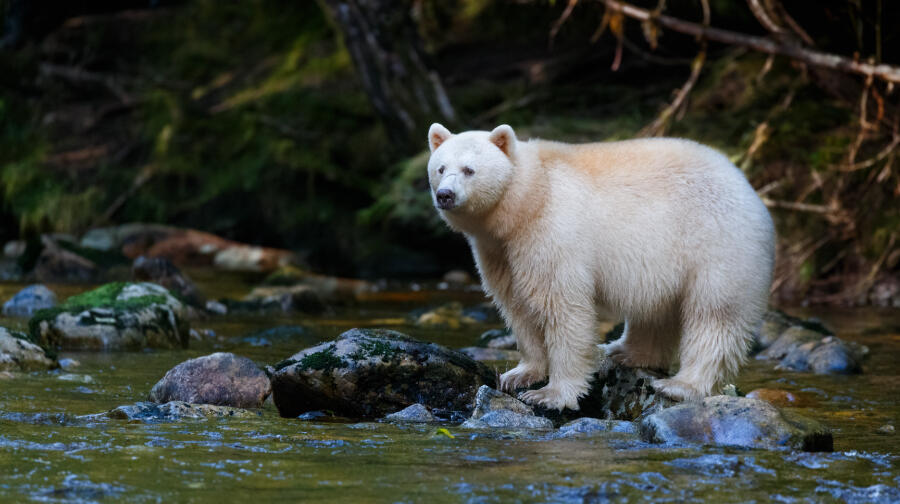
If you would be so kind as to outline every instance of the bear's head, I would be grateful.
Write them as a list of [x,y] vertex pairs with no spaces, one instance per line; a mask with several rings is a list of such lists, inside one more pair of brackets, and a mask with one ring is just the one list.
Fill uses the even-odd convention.
[[513,174],[517,143],[513,129],[507,125],[501,125],[491,131],[468,131],[454,135],[443,126],[436,123],[429,128],[428,137],[431,154],[428,164],[428,176],[435,207],[444,212],[475,215],[488,211],[496,205],[503,196]]

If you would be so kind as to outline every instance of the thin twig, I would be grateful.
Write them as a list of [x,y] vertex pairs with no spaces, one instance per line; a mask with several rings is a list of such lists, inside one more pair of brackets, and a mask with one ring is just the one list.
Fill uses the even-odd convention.
[[[765,37],[753,36],[728,30],[714,28],[664,15],[654,16],[655,21],[665,27],[683,33],[723,43],[747,47],[763,53],[781,55],[817,66],[867,76],[871,75],[888,82],[900,83],[900,67],[884,64],[878,64],[862,61],[858,61],[838,55],[816,51],[795,45],[786,45]],[[627,16],[643,21],[651,18],[650,11],[635,7],[629,4],[615,0],[597,0],[609,9],[622,13]]]

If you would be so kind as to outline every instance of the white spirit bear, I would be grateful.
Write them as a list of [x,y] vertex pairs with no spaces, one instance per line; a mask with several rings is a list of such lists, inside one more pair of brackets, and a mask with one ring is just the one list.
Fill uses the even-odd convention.
[[468,131],[454,135],[437,123],[427,133],[431,151],[428,174],[435,206],[448,225],[468,238],[486,293],[493,298],[515,335],[523,360],[500,377],[502,389],[509,391],[549,378],[547,386],[520,394],[523,400],[549,408],[578,408],[578,399],[586,393],[598,360],[597,313],[613,314],[627,321],[624,335],[604,348],[609,356],[627,366],[669,369],[674,362],[679,362],[677,375],[654,382],[653,387],[672,398],[689,400],[707,396],[736,374],[767,304],[774,259],[774,227],[768,211],[742,173],[720,153],[692,141],[661,138],[602,143],[570,144],[539,140],[519,141],[510,125],[502,125],[491,131]]

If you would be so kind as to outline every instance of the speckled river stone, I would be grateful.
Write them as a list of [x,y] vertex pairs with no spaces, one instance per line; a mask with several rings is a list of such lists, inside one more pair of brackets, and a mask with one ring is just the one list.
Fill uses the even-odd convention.
[[149,347],[158,348],[179,348],[188,346],[190,328],[186,316],[186,307],[163,287],[150,283],[111,283],[85,293],[71,297],[58,307],[37,312],[29,323],[32,337],[44,346],[84,350],[136,350]]
[[495,372],[460,353],[436,344],[422,342],[395,331],[375,329],[353,329],[342,334],[335,340],[306,349],[269,369],[272,381],[274,403],[283,417],[293,417],[310,410],[330,410],[339,415],[358,418],[378,418],[418,403],[432,409],[470,412],[477,389],[484,384],[494,386]]
[[171,401],[182,401],[190,403],[230,406],[241,408],[260,408],[272,390],[268,376],[256,366],[252,360],[229,353],[219,352],[180,363],[168,372],[152,389],[149,395],[149,401],[157,403],[165,403]]
[[53,369],[59,366],[57,361],[49,357],[41,347],[27,340],[25,335],[0,327],[0,371],[28,371]]
[[646,441],[655,443],[700,444],[770,449],[787,448],[808,451],[833,451],[833,441],[831,432],[818,422],[786,411],[782,411],[765,401],[745,397],[715,396],[694,402],[686,402],[649,415],[642,420],[640,426],[641,437]]
[[[598,371],[593,375],[590,389],[587,395],[579,400],[579,411],[567,409],[562,411],[550,410],[540,407],[535,407],[535,413],[553,420],[554,424],[559,425],[583,417],[591,417],[603,419],[632,421],[677,403],[666,397],[656,393],[651,384],[657,378],[665,375],[648,369],[632,368],[618,365],[610,359],[603,357],[600,362]],[[547,383],[546,382],[535,384],[530,388],[539,388]],[[526,390],[521,388],[518,392]]]

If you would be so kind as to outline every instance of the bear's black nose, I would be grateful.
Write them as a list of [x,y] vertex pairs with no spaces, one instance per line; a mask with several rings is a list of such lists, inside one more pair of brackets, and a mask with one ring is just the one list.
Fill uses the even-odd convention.
[[439,208],[444,209],[449,209],[453,208],[456,196],[452,190],[448,189],[441,189],[436,192],[436,197],[437,203]]

